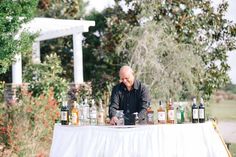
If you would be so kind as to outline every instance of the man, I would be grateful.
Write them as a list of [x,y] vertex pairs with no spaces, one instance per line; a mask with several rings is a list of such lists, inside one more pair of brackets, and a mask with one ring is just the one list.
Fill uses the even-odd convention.
[[111,100],[110,99],[111,102],[109,108],[110,125],[116,125],[118,121],[118,119],[116,115],[117,111],[118,110],[122,110],[124,111],[125,123],[126,125],[133,124],[132,119],[133,113],[138,112],[138,116],[140,121],[144,121],[146,117],[146,112],[148,107],[149,97],[149,93],[146,87],[139,81],[135,79],[134,74],[134,73],[131,67],[127,66],[122,66],[119,72],[120,82],[120,83],[115,86],[112,91]]

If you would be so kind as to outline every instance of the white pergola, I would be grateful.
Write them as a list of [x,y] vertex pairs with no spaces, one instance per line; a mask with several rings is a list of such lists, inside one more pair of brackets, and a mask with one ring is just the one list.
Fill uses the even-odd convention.
[[[50,39],[57,38],[70,35],[73,35],[73,44],[74,66],[74,83],[76,84],[83,83],[83,67],[82,44],[82,33],[84,32],[88,32],[90,26],[95,26],[95,21],[79,20],[73,20],[59,19],[39,17],[35,18],[28,23],[23,25],[16,38],[18,38],[22,31],[27,31],[31,33],[37,33],[39,34],[35,40],[33,44],[32,55],[32,61],[36,64],[41,62],[40,59],[40,41],[48,40]],[[22,58],[20,53],[15,56],[15,60],[12,66],[12,83],[15,84],[22,84]]]

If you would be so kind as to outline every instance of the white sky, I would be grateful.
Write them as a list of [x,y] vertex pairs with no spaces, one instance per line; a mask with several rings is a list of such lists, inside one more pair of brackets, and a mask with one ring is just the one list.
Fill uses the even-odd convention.
[[[87,0],[89,1],[89,5],[87,9],[89,10],[93,8],[94,8],[98,11],[102,11],[105,7],[111,6],[115,3],[114,2],[113,0]],[[228,74],[231,80],[235,85],[236,83],[236,51],[232,52],[229,52],[228,55],[228,63],[231,68],[231,69]],[[229,4],[228,13],[227,12],[226,17],[230,20],[234,21],[236,24],[236,1],[234,0],[228,0]],[[213,0],[214,3],[217,3],[221,1],[222,0]]]

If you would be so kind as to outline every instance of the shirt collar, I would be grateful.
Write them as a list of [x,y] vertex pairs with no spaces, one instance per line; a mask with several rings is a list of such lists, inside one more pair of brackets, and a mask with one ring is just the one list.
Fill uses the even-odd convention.
[[[138,88],[138,81],[136,79],[134,80],[133,89],[137,90]],[[121,84],[123,88],[123,89],[127,90],[127,88],[124,83],[121,83]]]

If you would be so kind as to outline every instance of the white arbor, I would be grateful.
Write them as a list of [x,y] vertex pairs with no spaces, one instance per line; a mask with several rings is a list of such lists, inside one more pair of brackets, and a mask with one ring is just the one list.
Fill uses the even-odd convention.
[[[82,33],[84,32],[88,32],[90,26],[95,26],[95,21],[77,20],[55,19],[51,18],[37,17],[39,18],[35,18],[28,23],[23,25],[22,28],[18,34],[18,37],[22,31],[27,31],[31,33],[36,33],[40,34],[38,36],[33,43],[32,60],[34,64],[40,63],[40,41],[48,40],[50,39],[57,38],[70,35],[73,35],[73,44],[74,66],[74,83],[76,84],[83,83],[83,67],[82,44]],[[21,84],[22,82],[22,63],[21,54],[17,54],[15,57],[15,61],[12,66],[12,76],[13,80],[12,83],[15,84]]]

